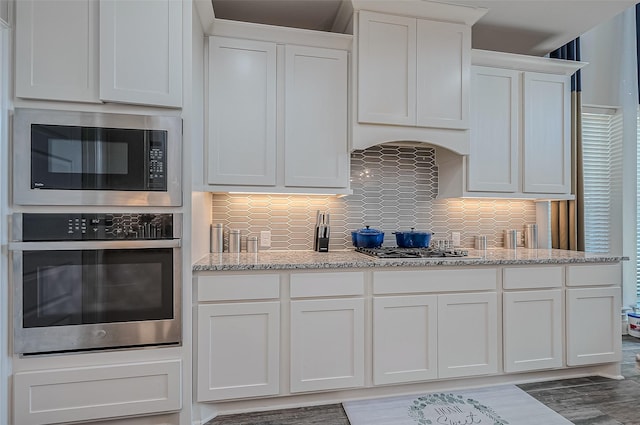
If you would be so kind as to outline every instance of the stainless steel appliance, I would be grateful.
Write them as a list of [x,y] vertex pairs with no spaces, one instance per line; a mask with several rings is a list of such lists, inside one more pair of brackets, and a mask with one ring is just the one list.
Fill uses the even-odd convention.
[[111,205],[178,206],[182,204],[181,183],[181,163],[182,125],[180,117],[132,115],[16,108],[13,121],[13,191],[14,203],[22,205]]
[[14,353],[29,354],[173,344],[181,343],[181,240],[182,226],[181,215],[168,213],[150,214],[134,213],[76,214],[54,213],[20,213],[13,216],[14,241],[9,244],[13,265],[12,274],[14,336],[13,347]]
[[468,251],[457,249],[439,249],[430,247],[428,248],[411,248],[389,247],[380,247],[378,248],[356,248],[356,251],[377,258],[400,258],[404,259],[413,258],[463,258],[472,259],[468,255]]

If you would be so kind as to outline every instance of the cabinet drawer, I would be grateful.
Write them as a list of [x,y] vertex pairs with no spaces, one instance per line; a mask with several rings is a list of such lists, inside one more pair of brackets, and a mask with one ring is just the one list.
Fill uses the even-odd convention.
[[356,296],[364,294],[364,274],[361,272],[333,272],[317,273],[300,273],[292,274],[290,279],[291,289],[291,298],[331,296]]
[[562,266],[542,267],[529,267],[505,268],[503,272],[503,285],[504,289],[523,289],[548,288],[561,287],[563,283],[564,272]]
[[445,292],[491,290],[497,289],[497,269],[491,268],[472,268],[460,270],[420,270],[398,271],[379,271],[373,273],[373,294],[413,293],[430,292]]
[[228,274],[230,275],[210,276],[200,276],[197,278],[198,294],[198,301],[203,302],[212,301],[248,300],[253,299],[272,299],[279,298],[280,292],[279,288],[280,276],[277,274]]
[[614,264],[579,265],[568,266],[567,271],[566,282],[567,286],[595,286],[616,285],[620,285],[622,281],[621,270],[621,264],[618,263]]
[[16,373],[14,377],[14,406],[15,422],[22,425],[36,425],[65,422],[88,421],[112,417],[138,415],[180,410],[181,406],[181,360],[172,360],[146,363],[136,363],[95,367],[72,368]]

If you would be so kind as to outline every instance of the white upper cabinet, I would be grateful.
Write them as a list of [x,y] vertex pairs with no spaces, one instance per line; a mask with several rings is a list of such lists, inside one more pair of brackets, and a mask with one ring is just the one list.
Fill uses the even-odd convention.
[[422,127],[434,127],[454,129],[467,129],[469,125],[469,103],[471,39],[471,28],[463,24],[455,24],[417,19],[417,72],[416,89],[417,93],[416,120],[416,125]]
[[346,51],[297,46],[286,46],[285,85],[285,131],[284,146],[285,186],[314,187],[330,187],[343,188],[349,186],[349,157],[347,133],[348,106],[348,93],[347,89],[348,65]]
[[519,148],[518,128],[519,72],[513,70],[473,67],[471,75],[471,135],[470,151],[467,161],[468,166],[467,187],[469,191],[514,192],[518,191],[518,168]]
[[362,11],[359,16],[358,118],[360,122],[367,123],[462,129],[468,128],[468,101],[471,36],[470,26]]
[[16,54],[15,93],[17,97],[85,102],[98,102],[98,3],[93,0],[61,1],[55,0],[44,1],[31,0],[15,1],[16,13]]
[[359,17],[358,52],[359,56],[358,95],[358,122],[404,125],[416,125],[416,19],[404,17],[361,11]]
[[439,148],[437,155],[439,170],[439,197],[484,197],[572,199],[571,188],[571,117],[570,76],[585,63],[483,51],[474,51],[471,81],[471,119],[469,155],[465,157]]
[[104,102],[117,102],[172,107],[182,107],[182,3],[178,0],[135,0],[125,1],[105,0],[49,1],[21,0],[16,3],[16,97],[33,99],[99,103]]
[[354,20],[354,56],[353,77],[356,82],[351,92],[355,100],[352,107],[352,149],[364,149],[377,144],[400,141],[421,142],[443,147],[464,156],[469,153],[469,134],[471,42],[471,27],[487,10],[426,1],[381,2],[352,0],[356,13]]
[[178,0],[100,0],[100,96],[103,101],[145,104],[172,107],[182,107],[182,2]]
[[210,76],[209,83],[209,118],[208,183],[215,185],[242,185],[273,186],[276,182],[276,47],[274,43],[218,37],[211,37],[209,41]]
[[524,124],[523,135],[523,191],[527,193],[571,193],[571,118],[570,77],[561,75],[550,75],[541,73],[525,72],[523,79],[523,120]]
[[248,192],[349,194],[350,164],[348,114],[349,96],[349,48],[352,36],[217,20],[214,24],[214,35],[209,37],[207,139],[205,145],[204,190],[216,192]]

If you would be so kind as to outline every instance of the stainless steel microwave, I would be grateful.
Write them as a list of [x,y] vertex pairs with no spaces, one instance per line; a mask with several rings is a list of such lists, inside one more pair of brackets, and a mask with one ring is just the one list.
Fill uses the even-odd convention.
[[136,115],[15,108],[13,125],[13,202],[19,205],[98,205],[121,206],[180,206],[182,202],[181,173],[182,124],[180,117]]

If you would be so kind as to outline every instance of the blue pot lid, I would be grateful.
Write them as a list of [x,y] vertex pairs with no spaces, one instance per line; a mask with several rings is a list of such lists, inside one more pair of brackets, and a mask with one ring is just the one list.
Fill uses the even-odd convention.
[[356,232],[356,233],[368,235],[375,235],[383,233],[382,231],[375,229],[373,229],[368,226],[364,227],[366,228],[358,229]]
[[405,235],[403,234],[418,235],[431,235],[432,233],[433,232],[423,231],[415,231],[414,227],[413,229],[412,227],[410,231],[400,231],[394,232],[394,234],[398,234]]

